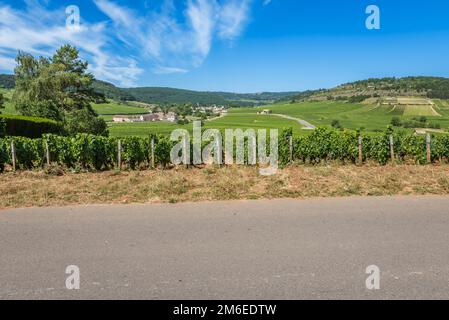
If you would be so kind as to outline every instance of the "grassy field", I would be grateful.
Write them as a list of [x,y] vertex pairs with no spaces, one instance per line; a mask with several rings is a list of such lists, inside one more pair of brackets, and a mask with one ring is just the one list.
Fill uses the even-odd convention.
[[[449,127],[449,100],[430,100],[422,98],[404,97],[401,98],[386,98],[392,104],[370,104],[362,103],[356,104],[332,101],[277,104],[252,108],[239,108],[231,109],[228,115],[206,123],[204,128],[231,129],[239,128],[244,129],[251,128],[255,129],[264,128],[270,129],[275,128],[279,129],[292,127],[296,134],[308,134],[297,121],[281,118],[274,115],[258,115],[257,113],[265,109],[270,109],[273,113],[286,115],[291,117],[303,119],[317,126],[330,126],[334,120],[338,120],[344,128],[353,129],[364,128],[367,132],[384,131],[391,122],[393,117],[399,117],[402,121],[425,115],[429,123],[438,124],[446,131]],[[112,123],[113,116],[120,114],[144,114],[149,112],[148,108],[118,103],[110,100],[107,104],[94,104],[93,108],[102,118],[109,122],[109,128],[111,136],[146,136],[151,133],[170,134],[175,128],[182,128],[191,131],[192,125],[181,126],[176,124],[164,122],[148,123]],[[17,113],[10,101],[12,94],[12,90],[0,89],[7,99],[3,113],[10,114]]]
[[[232,113],[227,116],[210,121],[205,122],[204,128],[219,129],[235,129],[239,128],[245,130],[249,128],[256,129],[279,129],[292,127],[295,131],[298,134],[302,132],[301,127],[297,122],[273,116],[266,116],[251,114],[237,114]],[[156,122],[152,123],[112,123],[109,125],[109,129],[111,136],[146,136],[151,133],[157,133],[167,135],[169,135],[173,130],[178,128],[185,129],[191,132],[193,127],[193,124],[185,125],[178,125],[173,123],[163,122]]]
[[2,113],[7,114],[17,114],[17,112],[11,102],[11,100],[13,92],[12,90],[8,90],[0,88],[0,93],[3,94],[4,98],[6,98],[6,102],[4,106],[6,108],[2,110]]
[[123,104],[118,103],[114,101],[109,101],[108,103],[102,104],[93,104],[93,108],[101,117],[107,121],[112,121],[114,115],[121,115],[140,114],[144,114],[149,113],[148,109],[142,107],[134,106]]
[[260,176],[256,167],[229,166],[220,168],[212,167],[201,169],[188,169],[178,168],[170,170],[137,171],[131,172],[66,173],[61,176],[49,175],[39,171],[31,171],[3,174],[0,180],[0,208],[97,204],[113,204],[197,201],[292,198],[356,196],[449,194],[449,171],[447,165],[417,166],[377,166],[331,165],[329,166],[291,166],[280,170],[277,175],[266,177]]
[[404,105],[393,108],[393,106],[379,105],[354,104],[342,102],[329,102],[307,102],[291,104],[278,104],[254,108],[249,108],[233,109],[231,113],[238,114],[257,114],[260,110],[269,109],[274,113],[287,115],[306,120],[317,126],[326,125],[331,125],[333,120],[339,120],[342,126],[349,129],[358,129],[363,127],[368,131],[372,131],[385,130],[390,123],[393,117],[398,116],[403,120],[410,119],[417,116],[426,115],[429,122],[435,123],[439,123],[443,129],[449,128],[449,104],[445,101],[436,101],[436,105],[432,108],[442,116],[437,116],[431,111],[427,105],[414,106]]

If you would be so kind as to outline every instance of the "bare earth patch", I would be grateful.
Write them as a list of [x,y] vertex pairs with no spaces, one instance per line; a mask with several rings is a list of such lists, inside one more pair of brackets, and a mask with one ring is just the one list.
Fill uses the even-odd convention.
[[277,175],[266,177],[260,176],[256,167],[211,167],[200,169],[188,169],[180,168],[169,170],[123,172],[75,173],[65,173],[61,176],[49,175],[41,171],[10,173],[0,175],[0,208],[101,204],[146,203],[225,200],[324,197],[359,196],[449,194],[449,165],[416,166],[412,165],[388,166],[352,166],[331,165],[329,166],[293,166],[279,170]]

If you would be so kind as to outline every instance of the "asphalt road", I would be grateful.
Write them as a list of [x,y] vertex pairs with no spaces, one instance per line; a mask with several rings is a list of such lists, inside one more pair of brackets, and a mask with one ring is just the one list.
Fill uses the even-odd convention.
[[316,129],[316,126],[302,119],[281,114],[272,114],[272,115],[287,119],[291,120],[296,121],[301,125],[303,130],[312,130]]
[[[28,209],[0,211],[0,299],[287,299],[449,299],[449,197],[395,197],[390,198],[368,198],[227,202],[166,205],[108,206]],[[70,264],[80,268],[80,290],[66,290],[66,268]],[[376,265],[380,270],[380,290],[366,289],[366,267]]]

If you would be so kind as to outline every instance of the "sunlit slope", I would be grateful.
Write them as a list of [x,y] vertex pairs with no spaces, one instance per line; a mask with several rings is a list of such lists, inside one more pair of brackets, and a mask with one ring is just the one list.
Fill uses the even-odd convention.
[[13,90],[0,88],[0,93],[3,94],[3,95],[5,99],[4,108],[1,112],[5,114],[17,114],[17,112],[14,107],[11,101],[13,93]]
[[439,123],[443,129],[449,128],[449,102],[441,100],[435,100],[433,105],[401,105],[363,104],[353,104],[345,102],[326,101],[320,102],[309,102],[278,104],[256,108],[249,108],[233,109],[231,114],[250,114],[257,115],[257,112],[267,109],[271,110],[275,114],[281,114],[306,120],[317,126],[324,125],[331,125],[334,120],[338,120],[343,127],[350,129],[355,129],[364,128],[369,131],[385,130],[390,123],[393,117],[398,117],[405,120],[420,116],[426,116],[428,120],[434,123]]
[[[205,121],[203,128],[208,129],[217,129],[221,130],[230,129],[243,129],[241,130],[252,129],[256,130],[261,129],[274,129],[293,128],[295,134],[305,134],[304,130],[301,130],[301,126],[295,121],[281,118],[274,116],[263,116],[252,113],[244,114],[235,114],[231,113],[223,117],[210,121]],[[193,128],[192,123],[185,125],[181,125],[165,122],[142,122],[138,123],[130,123],[110,124],[109,129],[111,136],[146,136],[151,133],[168,135],[174,130],[179,128],[187,130],[191,132]]]

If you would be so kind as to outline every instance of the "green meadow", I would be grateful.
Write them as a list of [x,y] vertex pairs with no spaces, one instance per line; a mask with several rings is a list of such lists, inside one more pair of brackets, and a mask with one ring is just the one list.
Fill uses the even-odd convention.
[[6,101],[4,105],[4,110],[3,108],[2,113],[7,114],[17,114],[17,112],[14,107],[14,106],[11,102],[13,92],[12,90],[8,90],[1,88],[0,89],[0,93],[3,94],[4,97]]
[[107,103],[101,104],[93,104],[93,109],[103,118],[107,121],[112,121],[114,115],[123,115],[140,114],[144,114],[149,113],[149,110],[145,108],[119,103],[111,100]]
[[[226,116],[218,119],[205,122],[203,127],[206,129],[217,129],[221,130],[228,129],[256,129],[279,129],[292,127],[297,134],[304,133],[304,130],[301,130],[301,126],[295,121],[284,119],[274,116],[266,116],[251,114],[235,114],[231,113]],[[185,129],[191,132],[193,128],[193,124],[184,125],[180,125],[172,123],[162,122],[143,122],[139,123],[109,123],[109,129],[111,136],[146,136],[151,133],[169,135],[173,130],[178,128]]]
[[[292,127],[295,134],[307,134],[311,131],[303,130],[298,122],[273,115],[259,115],[258,112],[267,109],[271,110],[274,114],[280,114],[303,119],[317,126],[330,126],[334,120],[338,120],[343,127],[354,130],[362,128],[367,132],[383,131],[389,126],[393,117],[398,117],[404,121],[418,116],[425,115],[429,122],[440,124],[442,129],[449,129],[449,102],[440,100],[435,100],[434,110],[442,116],[436,116],[428,110],[428,106],[400,106],[396,108],[380,105],[354,104],[343,102],[308,102],[277,104],[253,108],[232,108],[226,116],[205,123],[204,128],[229,129],[266,129],[279,129]],[[181,128],[191,131],[192,125],[180,125],[162,122],[154,123],[138,123],[110,124],[110,133],[114,136],[130,136],[134,135],[145,136],[152,133],[170,134],[175,128]],[[123,114],[128,110],[121,109]],[[133,110],[128,109],[134,113],[138,113]]]
[[306,102],[298,103],[278,104],[254,108],[247,108],[235,109],[230,112],[237,114],[251,114],[255,115],[260,111],[267,109],[271,110],[274,114],[282,114],[297,118],[303,119],[317,126],[330,126],[334,120],[338,120],[344,128],[353,129],[363,128],[367,131],[374,131],[385,130],[391,122],[393,117],[398,117],[404,120],[408,120],[418,116],[425,115],[429,122],[435,123],[439,123],[443,129],[449,129],[449,103],[446,101],[435,100],[436,106],[433,108],[442,116],[437,116],[427,111],[429,106],[407,106],[403,108],[397,108],[393,110],[391,106],[359,104],[354,104],[342,102]]

